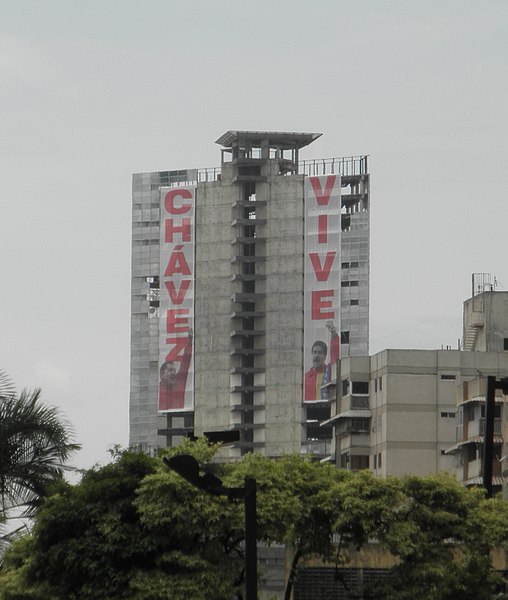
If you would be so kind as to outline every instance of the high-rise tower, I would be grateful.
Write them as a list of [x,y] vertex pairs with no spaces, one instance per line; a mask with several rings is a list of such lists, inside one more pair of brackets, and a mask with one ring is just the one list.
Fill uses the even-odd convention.
[[130,443],[147,449],[176,444],[186,433],[235,428],[241,430],[240,442],[229,450],[231,458],[256,449],[273,457],[288,452],[311,452],[320,457],[330,455],[332,429],[318,425],[330,415],[329,383],[334,377],[334,359],[340,345],[341,356],[368,355],[369,295],[369,179],[366,156],[300,161],[299,152],[321,134],[238,131],[228,131],[216,141],[222,148],[221,168],[138,173],[133,176],[132,306],[131,351]]

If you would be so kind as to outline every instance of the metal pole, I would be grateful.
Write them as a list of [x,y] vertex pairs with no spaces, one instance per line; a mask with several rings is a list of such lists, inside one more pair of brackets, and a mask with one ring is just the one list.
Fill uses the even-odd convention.
[[496,378],[493,376],[487,376],[486,408],[485,423],[484,446],[483,479],[483,485],[485,489],[487,498],[492,498],[493,455],[494,427],[495,407],[495,400]]
[[245,518],[245,564],[246,568],[245,587],[245,594],[246,600],[257,600],[257,534],[256,511],[256,480],[252,478],[245,478],[245,494],[244,498]]

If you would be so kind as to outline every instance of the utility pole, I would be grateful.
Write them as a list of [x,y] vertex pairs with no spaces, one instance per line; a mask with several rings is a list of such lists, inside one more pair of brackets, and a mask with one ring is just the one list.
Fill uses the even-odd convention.
[[256,480],[252,478],[246,478],[243,487],[235,488],[226,488],[220,479],[211,473],[199,474],[199,465],[195,458],[189,455],[177,455],[170,457],[163,457],[164,464],[176,472],[194,486],[211,494],[225,496],[230,500],[244,499],[245,521],[245,600],[257,600],[257,528],[256,505]]

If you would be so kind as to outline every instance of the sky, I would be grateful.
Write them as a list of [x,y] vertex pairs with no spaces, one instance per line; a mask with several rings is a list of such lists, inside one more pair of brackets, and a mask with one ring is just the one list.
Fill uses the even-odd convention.
[[131,176],[136,172],[220,166],[220,151],[214,140],[231,129],[320,132],[323,136],[300,153],[306,159],[368,154],[371,179],[371,354],[386,348],[455,348],[462,333],[462,302],[471,295],[471,273],[491,273],[500,283],[498,290],[508,290],[508,269],[506,257],[508,130],[508,2],[504,0],[315,0],[213,0],[86,0],[3,0],[0,23],[0,367],[22,388],[42,387],[43,401],[58,407],[72,425],[82,448],[74,463],[82,469],[109,460],[108,449],[128,443],[130,287]]

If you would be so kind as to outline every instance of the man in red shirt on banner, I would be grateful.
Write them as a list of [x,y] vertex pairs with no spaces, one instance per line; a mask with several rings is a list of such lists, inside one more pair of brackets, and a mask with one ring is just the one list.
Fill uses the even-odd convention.
[[326,343],[320,340],[314,342],[311,349],[312,355],[312,367],[305,373],[304,386],[304,401],[311,401],[328,400],[328,389],[321,387],[330,382],[331,365],[335,363],[339,356],[340,342],[338,334],[332,321],[328,321],[325,326],[330,332],[331,336],[330,341],[330,362],[326,365],[326,359],[328,351]]
[[192,330],[189,329],[187,342],[184,348],[178,373],[172,360],[164,362],[160,368],[159,401],[159,411],[178,409],[184,408],[187,379],[192,356]]

